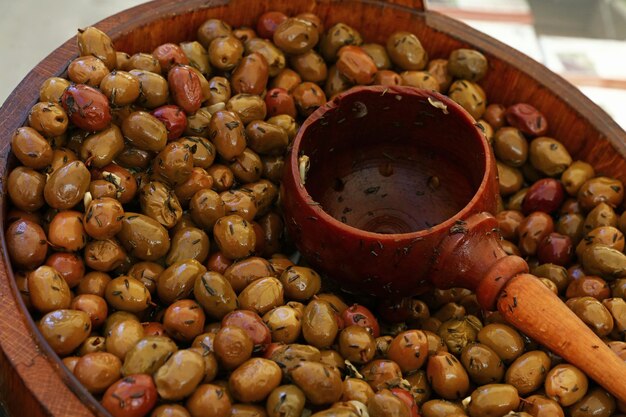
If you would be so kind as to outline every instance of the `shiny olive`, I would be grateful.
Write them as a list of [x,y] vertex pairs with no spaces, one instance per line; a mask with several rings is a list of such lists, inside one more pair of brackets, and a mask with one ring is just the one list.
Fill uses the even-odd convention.
[[308,343],[318,348],[323,348],[328,347],[334,342],[339,330],[337,317],[331,306],[324,301],[314,299],[307,304],[302,319],[302,332],[305,339]]
[[466,110],[477,120],[481,118],[486,108],[486,95],[483,89],[479,85],[467,80],[458,80],[453,82],[448,92],[449,97],[460,105]]
[[281,371],[277,364],[270,360],[262,358],[251,358],[245,362],[231,373],[229,380],[229,386],[234,398],[243,402],[255,402],[264,400],[275,388],[279,386],[281,379]]
[[224,388],[218,385],[210,384],[201,384],[186,401],[186,407],[192,417],[229,417],[231,412],[232,405],[228,395],[225,394]]
[[302,390],[295,385],[282,385],[274,388],[267,398],[266,405],[266,409],[269,417],[300,417],[305,405],[306,398]]
[[253,221],[257,213],[256,202],[252,194],[241,190],[235,190],[231,189],[221,193],[220,197],[224,203],[225,207],[225,215],[237,215],[249,222]]
[[364,328],[360,326],[353,325],[343,329],[340,333],[338,339],[339,351],[344,358],[355,364],[364,364],[370,361],[374,358],[376,345],[374,337]]
[[204,376],[204,362],[201,355],[194,351],[187,349],[179,350],[172,354],[165,364],[162,365],[154,375],[154,380],[159,396],[164,399],[173,401],[182,399],[193,393],[197,386],[202,380]]
[[132,104],[139,96],[141,92],[139,79],[134,75],[125,71],[114,71],[105,75],[102,79],[99,86],[102,91],[109,99],[112,105],[117,106],[122,106]]
[[616,179],[605,177],[597,177],[588,180],[583,184],[579,190],[577,199],[580,205],[583,210],[590,210],[598,204],[603,202],[612,207],[616,207],[623,201],[624,191],[622,182]]
[[337,23],[328,29],[320,42],[320,51],[325,60],[329,62],[334,62],[336,59],[338,50],[345,45],[361,45],[363,42],[361,35],[356,29],[343,23]]
[[109,70],[103,61],[93,56],[81,56],[71,61],[67,70],[67,76],[73,83],[80,84],[85,84],[97,88],[104,77],[109,74]]
[[205,321],[205,316],[201,307],[194,300],[186,299],[173,302],[166,310],[163,317],[163,324],[167,333],[176,340],[187,342],[191,341],[197,336],[202,333]]
[[236,114],[245,125],[254,120],[261,119],[265,119],[267,112],[267,108],[264,100],[259,95],[243,94],[237,94],[229,99],[226,105],[226,109],[231,112]]
[[244,52],[244,47],[241,41],[232,35],[227,35],[213,39],[208,47],[209,60],[212,67],[226,71],[231,70],[237,66],[241,60]]
[[93,352],[83,356],[78,360],[74,369],[73,373],[82,385],[86,387],[89,392],[95,394],[102,393],[110,386],[119,379],[121,375],[120,371],[122,364],[119,358],[114,355],[107,352]]
[[413,34],[408,32],[396,32],[388,37],[386,45],[387,52],[392,62],[397,66],[404,70],[420,70],[424,69],[428,60],[428,54],[417,37]]
[[42,174],[28,167],[18,166],[9,173],[7,185],[7,192],[13,204],[19,209],[29,212],[33,212],[41,208],[45,204],[44,195],[44,190],[46,182],[46,177]]
[[569,153],[562,143],[553,138],[545,137],[538,137],[531,141],[529,149],[529,159],[533,167],[548,176],[555,176],[561,174],[571,165],[572,159]]
[[[128,72],[140,81],[140,93],[136,103],[149,109],[150,109],[159,107],[167,103],[169,96],[169,90],[167,80],[155,71],[141,70],[136,70],[134,69]],[[156,131],[158,129],[160,132],[160,128],[151,128]]]
[[94,27],[90,26],[85,29],[78,29],[77,42],[80,56],[93,56],[103,61],[110,71],[116,67],[117,61],[117,56],[112,42],[108,35]]
[[280,306],[284,303],[284,295],[283,286],[279,280],[273,277],[265,277],[252,282],[238,295],[238,304],[243,309],[254,311],[259,315],[263,315],[273,308]]
[[544,386],[546,395],[555,400],[562,406],[569,406],[582,399],[586,394],[588,386],[588,380],[585,374],[573,365],[565,364],[554,366],[547,374]]
[[587,274],[600,276],[608,280],[623,276],[626,272],[626,255],[617,250],[601,244],[596,244],[585,248],[582,253],[581,260],[584,270]]
[[461,353],[461,362],[467,371],[470,378],[473,382],[479,385],[500,382],[503,378],[505,369],[502,361],[495,352],[489,347],[480,343],[474,343],[466,346]]
[[319,39],[319,33],[316,27],[310,21],[297,18],[288,18],[277,27],[273,35],[274,44],[283,51],[288,54],[296,55],[305,53],[314,47],[317,43]]
[[429,357],[427,367],[427,374],[433,390],[443,398],[450,400],[462,398],[466,394],[469,389],[469,377],[462,365],[455,356],[447,352],[437,352],[436,354]]
[[85,165],[79,161],[69,162],[58,169],[49,177],[44,188],[44,197],[47,203],[52,207],[58,209],[68,209],[79,203],[82,199],[89,186],[91,176]]
[[408,417],[411,415],[409,407],[397,396],[387,389],[383,389],[374,394],[374,395],[369,401],[367,405],[367,409],[371,417],[384,417],[388,416],[401,417]]
[[105,197],[92,200],[87,207],[86,213],[82,220],[84,227],[86,233],[93,238],[100,240],[109,239],[115,236],[122,228],[122,217],[124,213],[124,209],[117,199]]
[[445,417],[452,416],[457,417],[466,415],[463,406],[448,401],[435,399],[424,403],[421,410],[424,417]]
[[142,374],[135,374],[119,380],[109,387],[102,398],[102,406],[113,415],[122,417],[131,416],[145,416],[156,404],[158,396],[153,379],[150,375]]
[[547,354],[541,351],[531,351],[525,353],[517,358],[508,368],[505,377],[505,381],[516,388],[520,395],[526,395],[531,393],[541,387],[544,382],[547,372],[550,368],[550,360]]
[[495,132],[493,146],[496,157],[501,161],[509,165],[516,167],[521,167],[526,161],[528,157],[528,148],[529,146],[527,140],[519,130],[513,127],[502,127]]
[[165,228],[161,224],[149,217],[141,214],[125,212],[122,222],[122,227],[117,236],[121,241],[130,254],[144,260],[152,261],[158,259],[166,254],[170,247],[170,239]]
[[456,78],[465,79],[472,81],[477,81],[483,78],[488,69],[488,63],[486,58],[483,54],[476,50],[462,48],[452,51],[448,60],[448,70],[450,74]]
[[122,375],[126,376],[139,373],[154,374],[167,360],[173,353],[177,351],[177,346],[171,339],[165,336],[146,336],[139,340],[126,354],[121,371]]
[[150,305],[151,299],[150,293],[142,282],[129,276],[120,276],[108,282],[105,292],[105,297],[108,303],[114,308],[118,310],[136,313],[143,311]]
[[154,409],[150,415],[150,417],[192,417],[189,413],[186,408],[181,405],[175,404],[165,404],[158,406]]
[[38,328],[44,338],[57,355],[68,355],[76,349],[88,337],[91,330],[91,322],[88,314],[82,311],[66,309],[57,309],[44,315],[38,323]]
[[298,111],[302,116],[307,117],[326,102],[325,92],[316,84],[309,82],[304,82],[296,87],[293,92],[293,95]]
[[69,308],[71,301],[71,293],[68,285],[58,271],[51,267],[43,265],[31,272],[27,276],[27,284],[31,302],[35,309],[44,314],[56,310]]
[[150,151],[159,151],[165,147],[167,140],[167,131],[164,124],[151,114],[143,111],[137,111],[132,113],[122,121],[122,132],[126,140],[133,146],[139,149]]
[[571,406],[569,410],[571,417],[588,417],[592,416],[599,417],[609,417],[616,411],[616,402],[613,396],[601,388],[596,387],[588,391],[586,395],[579,401]]
[[[426,70],[438,81],[439,85],[438,91],[448,91],[449,88],[453,80],[453,78],[448,71],[448,60],[442,59],[434,59],[429,61]],[[491,122],[487,121],[491,127],[495,127]]]
[[245,330],[235,326],[222,326],[215,336],[213,343],[213,350],[221,366],[228,370],[234,370],[250,358],[253,352],[254,345],[252,340]]
[[300,312],[293,308],[285,305],[286,306],[279,306],[270,310],[263,316],[263,320],[271,332],[273,342],[286,343],[292,343],[296,341],[300,335],[301,331],[301,317]]
[[196,280],[206,272],[206,268],[201,263],[194,259],[187,259],[176,262],[159,274],[157,282],[157,291],[160,300],[166,304],[170,304],[177,300],[188,298],[193,290]]
[[502,416],[517,409],[520,403],[520,399],[517,390],[513,386],[506,384],[488,384],[480,387],[474,390],[471,395],[471,401],[468,408],[469,415],[472,417],[497,417]]
[[373,390],[377,391],[384,388],[391,388],[397,384],[398,380],[402,378],[402,373],[399,366],[394,361],[383,359],[376,359],[369,362],[360,369],[360,372],[363,376],[365,381],[367,381]]
[[300,266],[293,266],[286,269],[280,276],[280,280],[284,287],[287,298],[299,301],[306,301],[318,293],[321,287],[321,279],[318,273],[311,268]]
[[238,215],[229,215],[221,218],[216,221],[213,232],[217,245],[225,256],[231,259],[237,259],[246,257],[253,253],[256,242],[256,236],[250,223]]
[[42,84],[39,91],[39,102],[46,102],[59,103],[62,95],[66,88],[69,87],[70,83],[69,81],[63,78],[57,77],[50,77],[45,80]]
[[84,250],[84,257],[86,266],[97,271],[105,272],[109,272],[117,268],[125,262],[127,257],[127,253],[117,239],[109,239],[105,240],[94,240],[87,243]]
[[330,404],[339,400],[342,394],[342,385],[341,376],[338,370],[318,362],[304,361],[291,371],[291,377],[293,381],[304,393],[309,402],[316,405]]
[[[42,135],[46,137],[57,136],[64,134],[68,126],[68,117],[64,109],[59,104],[51,102],[39,102],[32,107],[28,115],[28,124]],[[45,155],[41,155],[45,158]]]

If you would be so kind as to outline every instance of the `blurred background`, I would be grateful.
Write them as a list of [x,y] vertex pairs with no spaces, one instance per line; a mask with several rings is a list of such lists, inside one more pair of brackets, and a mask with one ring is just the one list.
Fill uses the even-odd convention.
[[[565,77],[601,106],[626,128],[626,57],[626,0],[427,0],[430,8],[457,18],[523,52]],[[52,1],[32,0],[0,0],[0,75],[0,102],[1,104],[29,70],[55,48],[75,34],[77,28],[92,24],[112,14],[144,2],[146,0],[58,0]]]

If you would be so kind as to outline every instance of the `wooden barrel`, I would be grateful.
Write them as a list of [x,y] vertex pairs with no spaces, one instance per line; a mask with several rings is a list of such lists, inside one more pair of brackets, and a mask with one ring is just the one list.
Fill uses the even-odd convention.
[[[255,26],[256,19],[267,10],[278,10],[290,15],[311,11],[321,17],[326,27],[338,22],[344,22],[358,29],[367,41],[385,43],[387,37],[396,30],[415,32],[432,58],[447,58],[452,50],[463,47],[477,48],[489,58],[490,70],[481,83],[491,102],[507,105],[527,101],[543,112],[550,124],[548,135],[556,138],[564,144],[575,159],[582,159],[592,164],[598,173],[615,177],[626,183],[626,134],[608,115],[573,86],[538,63],[498,41],[476,31],[461,23],[436,12],[425,10],[421,0],[158,0],[109,17],[96,25],[111,36],[117,49],[131,54],[140,51],[151,51],[160,44],[194,39],[198,27],[208,18],[220,18],[234,26]],[[0,264],[0,348],[0,401],[7,405],[12,415],[35,417],[104,416],[109,415],[62,365],[59,359],[43,341],[22,301],[9,265],[6,244],[3,236]],[[10,156],[10,137],[15,129],[24,124],[30,109],[37,100],[39,87],[46,78],[64,73],[70,60],[77,56],[76,38],[72,38],[52,53],[31,71],[9,97],[0,110],[0,171],[6,180],[8,170],[14,162]],[[6,213],[6,198],[1,200],[2,213]]]

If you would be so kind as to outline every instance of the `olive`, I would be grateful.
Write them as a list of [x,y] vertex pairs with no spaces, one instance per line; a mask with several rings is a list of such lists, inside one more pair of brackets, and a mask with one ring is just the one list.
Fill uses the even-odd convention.
[[256,236],[251,224],[241,217],[237,215],[229,215],[216,220],[213,232],[217,245],[225,256],[230,259],[238,259],[246,257],[253,253],[256,242]]
[[585,233],[589,232],[599,227],[608,226],[617,227],[619,219],[613,208],[605,203],[600,203],[590,210],[584,220],[583,229]]
[[571,417],[588,417],[592,416],[601,417],[609,417],[616,411],[616,400],[607,392],[600,388],[593,388],[579,401],[572,405],[569,410]]
[[292,94],[298,111],[302,116],[307,117],[326,102],[326,97],[324,91],[316,84],[309,82],[303,82],[295,88]]
[[15,266],[22,267],[28,269],[35,269],[45,261],[48,247],[48,243],[43,228],[38,224],[28,220],[17,220],[10,225],[5,233],[7,248],[10,257]]
[[475,82],[483,78],[488,69],[488,63],[486,57],[478,51],[474,50],[461,48],[453,51],[450,55],[448,61],[448,70],[450,74],[456,78],[465,79]]
[[390,388],[397,385],[398,381],[402,378],[402,373],[400,368],[394,361],[383,359],[376,359],[369,362],[362,367],[360,371],[365,381],[367,381],[373,390],[377,391],[384,388]]
[[153,379],[150,375],[142,374],[134,374],[126,377],[117,381],[107,389],[102,399],[102,406],[114,416],[144,416],[152,410],[156,404],[158,396]]
[[532,140],[529,147],[529,159],[533,167],[548,176],[555,176],[563,173],[572,163],[572,158],[561,142],[551,138],[542,136]]
[[326,348],[333,344],[339,330],[337,316],[330,305],[324,301],[314,299],[306,305],[302,319],[302,332],[305,339],[308,343],[318,348]]
[[503,324],[494,323],[483,327],[478,333],[477,339],[481,343],[489,347],[496,352],[501,359],[506,363],[510,363],[523,353],[524,349],[524,345],[523,340],[519,333],[510,326]]
[[186,401],[186,407],[192,417],[230,417],[232,406],[228,395],[225,395],[225,389],[219,385],[209,384],[201,384]]
[[413,34],[409,32],[396,32],[388,37],[386,45],[387,52],[392,62],[397,66],[404,70],[421,70],[425,68],[428,61],[428,54],[417,37]]
[[71,84],[63,93],[61,100],[63,108],[74,125],[85,131],[98,131],[107,127],[112,120],[110,105],[107,97],[101,92],[94,88],[84,84]]
[[119,379],[121,375],[120,370],[122,365],[120,359],[114,355],[106,352],[93,352],[82,356],[76,363],[73,373],[81,384],[85,386],[90,393],[102,393],[110,386]]
[[[370,84],[374,81],[374,76],[377,71],[376,65],[372,58],[359,46],[347,45],[340,48],[337,54],[338,58],[336,64],[337,71],[347,79],[349,83],[365,85]],[[303,77],[304,81],[314,81],[308,80]]]
[[71,295],[69,286],[57,270],[49,266],[44,265],[31,272],[27,276],[27,285],[31,303],[35,309],[44,314],[60,309],[66,309],[70,307],[71,301]]
[[49,344],[56,354],[64,356],[68,355],[80,346],[84,340],[88,337],[91,330],[91,322],[88,314],[82,311],[67,309],[57,309],[48,313],[41,318],[38,324],[38,328],[44,338]]
[[318,273],[311,268],[299,266],[293,266],[288,268],[280,275],[280,279],[288,299],[300,301],[306,301],[318,293],[321,287],[321,279]]
[[186,408],[181,405],[175,404],[165,404],[158,406],[154,409],[150,415],[150,417],[192,417],[189,413]]
[[452,319],[445,322],[440,325],[438,330],[438,334],[451,353],[460,354],[463,348],[470,343],[475,341],[478,333],[481,329],[482,325],[476,317],[472,316],[467,316],[461,319]]
[[364,364],[372,360],[374,357],[376,349],[376,345],[374,337],[364,328],[360,326],[353,325],[345,328],[340,332],[338,341],[339,351],[344,358],[355,364]]
[[295,385],[282,385],[274,388],[267,398],[266,405],[267,413],[269,417],[300,417],[305,405],[306,398],[302,390]]
[[57,77],[50,77],[45,80],[42,84],[39,91],[39,102],[46,102],[59,103],[62,95],[65,90],[70,85],[69,81],[63,78]]
[[524,165],[528,157],[528,142],[521,132],[521,131],[513,127],[502,127],[495,132],[493,144],[494,151],[498,159],[508,165],[516,167],[520,167]]
[[[156,71],[142,70],[134,70],[128,72],[140,81],[140,93],[136,103],[149,109],[157,108],[167,103],[169,96],[169,89],[167,80]],[[131,129],[135,135],[136,142],[143,146],[147,143],[149,146],[157,146],[161,142],[154,143],[153,139],[160,139],[164,129],[155,123],[153,119],[144,118],[152,123],[148,126],[151,131],[149,136],[143,136],[135,129]]]
[[321,351],[311,345],[291,344],[283,345],[277,344],[275,349],[269,351],[268,358],[277,363],[287,377],[291,372],[293,370],[303,362],[311,361],[314,362],[321,362]]
[[486,95],[483,89],[477,84],[467,80],[458,80],[453,82],[448,91],[449,97],[463,107],[476,120],[480,119],[484,113],[486,108]]
[[582,161],[574,161],[561,175],[561,180],[565,189],[569,195],[576,196],[579,190],[584,183],[595,176],[595,169],[589,164]]
[[368,401],[367,408],[370,416],[375,417],[384,417],[388,416],[401,417],[408,417],[411,415],[409,407],[398,397],[391,391],[386,389],[383,389],[374,394],[374,396]]
[[237,115],[242,122],[246,125],[254,120],[265,119],[267,112],[267,108],[264,100],[258,95],[245,94],[238,94],[230,98],[226,104],[226,110],[227,110]]
[[257,213],[256,201],[251,193],[240,190],[235,190],[231,189],[221,193],[220,197],[224,203],[225,207],[225,215],[237,215],[249,222],[253,221]]
[[583,210],[590,210],[598,204],[603,202],[612,207],[616,207],[622,202],[624,194],[623,185],[619,180],[606,177],[596,177],[588,180],[584,183],[579,190],[577,199]]
[[435,91],[439,91],[439,82],[431,74],[426,71],[403,71],[400,75],[403,85],[424,89]]
[[609,280],[619,277],[624,276],[626,272],[626,256],[621,252],[608,246],[596,244],[588,247],[583,250],[581,258],[581,262],[586,273],[590,275],[597,275]]
[[[152,176],[155,180],[163,182],[173,187],[183,183],[190,177],[193,167],[193,161],[191,148],[184,144],[177,142],[169,142],[155,158],[152,165]],[[171,202],[168,204],[172,206],[171,211],[178,212],[179,208],[174,205],[176,204]]]
[[517,390],[513,386],[506,384],[489,384],[476,388],[471,395],[471,400],[469,404],[468,410],[470,417],[497,417],[502,416],[517,409],[520,403],[520,399]]
[[200,43],[206,48],[208,47],[212,40],[216,38],[230,35],[232,32],[231,26],[227,23],[219,19],[208,19],[198,28],[197,32],[197,36]]
[[366,405],[370,398],[374,395],[374,391],[367,382],[362,379],[350,377],[344,378],[343,385],[341,401],[358,401]]
[[337,57],[337,53],[340,48],[346,45],[361,45],[363,41],[361,36],[357,30],[343,23],[338,23],[328,29],[326,33],[322,38],[320,42],[320,51],[325,60],[329,62],[334,62]]
[[241,41],[232,35],[227,35],[213,39],[208,47],[209,59],[211,66],[220,70],[227,71],[234,69],[240,62],[242,58],[244,50],[244,47]]
[[407,330],[396,335],[392,341],[387,352],[387,357],[398,364],[403,373],[413,372],[422,367],[426,360],[428,355],[428,342],[425,333],[419,330]]
[[202,74],[206,76],[210,75],[211,69],[209,62],[209,58],[208,53],[204,46],[200,42],[196,41],[190,42],[184,42],[180,43],[180,47],[183,52],[187,58],[191,67],[195,68]]
[[154,375],[154,381],[159,395],[162,399],[175,401],[183,399],[193,393],[204,377],[204,362],[202,356],[198,353],[188,349],[175,351],[166,362],[157,371]]
[[505,381],[516,388],[520,395],[526,395],[531,393],[541,387],[544,382],[547,372],[550,368],[550,360],[547,354],[541,351],[531,351],[525,353],[516,359],[508,368],[505,377]]
[[[42,135],[46,137],[51,137],[63,135],[66,131],[68,126],[68,117],[64,109],[59,104],[52,102],[37,102],[31,109],[28,115],[28,124]],[[18,128],[18,133],[21,129],[23,134],[25,128]],[[41,155],[45,161],[48,155]],[[32,151],[37,152],[37,148]],[[36,144],[34,142],[31,146]],[[23,142],[21,145],[25,145]]]
[[268,63],[264,56],[258,53],[253,52],[242,59],[231,75],[230,83],[235,94],[244,93],[261,95],[265,89],[269,75],[269,70]]
[[464,347],[461,353],[461,362],[467,371],[470,378],[476,384],[480,385],[500,382],[503,378],[505,369],[501,359],[498,356],[495,351],[486,345],[479,343],[473,343]]
[[611,314],[607,308],[598,300],[592,297],[576,297],[567,300],[567,305],[578,317],[600,337],[607,336],[613,330],[614,322]]
[[[433,59],[428,62],[426,70],[438,81],[439,85],[438,91],[448,91],[449,88],[453,80],[453,78],[448,71],[448,60],[442,59]],[[489,121],[487,121],[491,127],[495,129],[499,127],[494,126],[494,124]]]
[[466,394],[469,389],[469,377],[462,365],[455,356],[447,352],[438,352],[428,358],[427,371],[428,378],[434,391],[443,398],[450,400],[462,398]]
[[[498,173],[499,190],[501,195],[506,196],[519,192],[523,184],[523,175],[519,169],[507,165],[496,161],[496,165]],[[509,209],[513,209],[513,208],[509,203]]]
[[547,373],[544,386],[546,395],[555,400],[562,406],[570,406],[583,398],[587,392],[588,384],[588,380],[584,373],[572,365],[568,364],[562,364],[554,367]]
[[28,167],[19,166],[12,170],[8,176],[7,191],[12,202],[17,208],[28,212],[33,212],[39,209],[45,204],[44,195],[44,189],[46,182],[46,177],[42,174]]
[[[291,371],[290,376],[293,381],[304,393],[308,401],[312,404],[317,405],[330,404],[340,400],[342,393],[342,382],[340,372],[336,369],[328,366],[319,362],[303,361]],[[277,364],[275,368],[279,369]]]
[[375,43],[367,43],[367,44],[360,45],[364,52],[368,54],[375,64],[378,70],[387,70],[391,69],[392,65],[391,61],[387,52],[385,46]]
[[147,336],[140,339],[126,354],[121,371],[122,375],[126,376],[139,373],[154,374],[166,361],[173,353],[177,351],[177,346],[171,339],[165,336]]
[[201,307],[194,300],[186,299],[173,302],[166,310],[163,317],[163,324],[167,333],[177,341],[190,342],[203,331],[205,320],[205,316]]
[[210,245],[209,239],[206,233],[202,230],[195,227],[183,227],[175,232],[171,240],[171,245],[165,261],[168,266],[185,259],[192,259],[200,262],[204,262],[208,256]]
[[108,69],[112,70],[116,67],[117,61],[117,56],[111,40],[107,34],[96,28],[91,26],[84,29],[78,29],[77,42],[80,56],[93,56],[103,61]]
[[48,206],[58,209],[67,209],[71,208],[80,202],[83,198],[88,189],[91,177],[89,172],[84,163],[77,161],[69,162],[53,172],[47,180],[44,189],[44,197]]
[[117,236],[131,255],[143,260],[152,261],[159,259],[169,251],[170,245],[170,239],[166,230],[161,224],[146,215],[126,212],[122,221],[122,227]]
[[458,417],[466,415],[463,407],[455,403],[443,400],[435,399],[436,400],[431,400],[424,403],[421,410],[424,417]]
[[279,280],[273,277],[264,277],[256,280],[250,283],[238,296],[238,304],[243,309],[255,311],[258,315],[263,315],[273,308],[280,306],[284,303],[284,295],[283,286]]
[[[264,400],[275,388],[279,386],[281,379],[281,371],[277,364],[270,360],[262,358],[251,358],[235,369],[231,374],[229,378],[229,386],[234,398],[243,402],[255,402]],[[297,382],[294,376],[294,382]]]
[[127,319],[122,318],[109,324],[109,320],[105,325],[104,334],[106,338],[105,345],[106,351],[115,355],[123,361],[125,361],[125,357],[144,336],[144,332],[143,327],[139,321],[135,319],[125,318]]

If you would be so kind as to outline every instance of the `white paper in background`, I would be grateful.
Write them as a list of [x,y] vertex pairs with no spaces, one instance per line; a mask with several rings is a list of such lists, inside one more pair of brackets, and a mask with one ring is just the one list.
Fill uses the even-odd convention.
[[543,56],[534,27],[530,25],[518,23],[506,22],[493,22],[481,20],[477,20],[463,19],[463,22],[475,29],[485,33],[488,35],[525,54],[539,62],[543,62]]
[[526,0],[479,0],[427,0],[427,4],[434,8],[440,7],[451,8],[458,8],[466,11],[490,13],[525,14],[527,14],[531,12],[529,5]]
[[625,131],[626,129],[626,109],[624,105],[626,102],[626,90],[622,89],[615,89],[596,87],[579,87],[581,91],[595,103],[605,110]]
[[626,41],[604,40],[581,38],[546,36],[539,36],[539,43],[545,59],[545,65],[553,71],[562,74],[568,73],[576,75],[592,76],[605,79],[626,80]]

